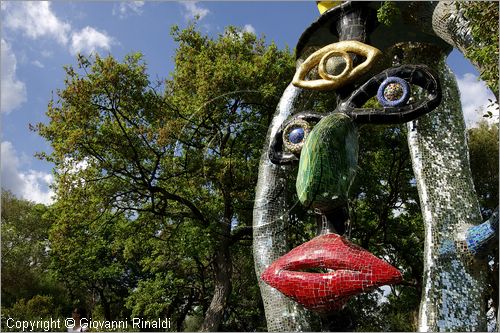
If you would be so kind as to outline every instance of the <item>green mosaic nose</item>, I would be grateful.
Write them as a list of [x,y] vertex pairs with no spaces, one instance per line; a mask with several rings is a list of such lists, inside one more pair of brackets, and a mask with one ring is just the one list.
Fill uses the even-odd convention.
[[296,187],[299,199],[304,206],[318,209],[324,212],[344,206],[347,202],[348,191],[357,170],[358,148],[358,133],[357,128],[350,117],[342,113],[333,113],[323,118],[312,130],[302,148],[299,165]]

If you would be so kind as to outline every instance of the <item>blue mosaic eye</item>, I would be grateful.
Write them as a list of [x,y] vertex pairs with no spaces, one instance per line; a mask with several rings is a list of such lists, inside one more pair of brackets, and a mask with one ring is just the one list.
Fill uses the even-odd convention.
[[311,125],[306,121],[302,119],[298,118],[293,120],[285,126],[282,135],[283,143],[286,150],[294,154],[300,154],[300,152],[304,143],[307,139],[308,135],[311,130]]
[[383,81],[379,88],[377,92],[377,97],[382,106],[387,107],[395,107],[403,105],[408,101],[410,94],[410,89],[409,85],[405,80],[398,77],[389,77]]
[[297,127],[290,132],[289,137],[289,141],[294,144],[298,144],[303,141],[305,134],[305,132],[303,128],[299,127]]

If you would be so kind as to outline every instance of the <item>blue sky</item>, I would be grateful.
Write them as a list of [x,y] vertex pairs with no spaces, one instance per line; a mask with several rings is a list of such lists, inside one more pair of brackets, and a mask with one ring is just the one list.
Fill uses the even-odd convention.
[[[1,175],[2,187],[10,190],[19,197],[42,203],[50,203],[52,194],[48,186],[52,181],[51,164],[34,158],[34,153],[41,151],[50,151],[50,146],[35,133],[29,132],[28,125],[47,121],[45,114],[48,101],[56,90],[63,87],[64,72],[62,66],[75,63],[76,52],[88,53],[95,51],[103,55],[110,54],[119,59],[129,53],[139,51],[144,54],[151,78],[166,78],[173,69],[172,59],[176,45],[169,34],[170,27],[175,24],[184,27],[197,14],[201,19],[199,25],[202,31],[212,36],[222,33],[226,25],[236,25],[256,34],[265,36],[267,41],[274,41],[281,48],[288,46],[293,49],[300,35],[319,15],[314,2],[309,1],[293,2],[172,2],[153,1],[105,2],[35,2],[1,1],[1,111],[2,136],[1,149]],[[482,117],[476,110],[482,105],[485,109],[492,95],[482,82],[477,81],[477,71],[455,50],[447,60],[456,75],[462,95],[462,104],[468,126],[472,126]]]

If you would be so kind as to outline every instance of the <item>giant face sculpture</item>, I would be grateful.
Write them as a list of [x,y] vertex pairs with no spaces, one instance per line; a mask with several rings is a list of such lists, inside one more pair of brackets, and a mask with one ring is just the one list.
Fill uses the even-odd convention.
[[[387,124],[408,122],[433,110],[441,101],[440,83],[430,69],[423,65],[411,65],[392,67],[365,79],[383,53],[376,48],[354,39],[331,43],[312,53],[298,68],[292,83],[297,87],[314,90],[342,90],[337,108],[328,114],[304,111],[294,115],[285,121],[272,139],[269,154],[270,161],[276,165],[298,163],[298,172],[296,182],[296,191],[301,204],[315,212],[321,225],[317,237],[295,248],[271,264],[261,275],[262,280],[296,302],[311,310],[321,313],[327,313],[341,308],[351,296],[372,290],[382,285],[399,283],[403,279],[400,271],[342,236],[348,216],[348,191],[356,173],[358,157],[358,126],[362,124]],[[424,97],[417,100],[410,99],[411,90],[418,86]],[[364,108],[365,103],[372,98],[377,98],[381,108]]]
[[[269,331],[309,331],[308,315],[298,303],[323,314],[338,309],[351,296],[386,283],[397,283],[402,278],[396,269],[349,242],[343,235],[345,223],[348,219],[347,192],[355,173],[358,149],[357,128],[359,124],[387,124],[414,121],[408,124],[408,141],[425,227],[423,292],[418,322],[419,331],[485,331],[486,327],[484,304],[485,288],[485,265],[475,263],[492,245],[498,246],[498,212],[481,225],[478,205],[471,178],[465,136],[465,126],[456,83],[444,60],[454,46],[463,51],[472,41],[467,24],[454,2],[397,2],[401,13],[390,27],[379,23],[375,14],[380,2],[346,2],[325,12],[304,31],[296,47],[299,66],[291,85],[284,92],[270,126],[260,165],[253,219],[253,243],[256,272],[261,278],[260,285]],[[302,204],[317,214],[319,225],[317,237],[287,253],[286,234],[289,207],[286,198],[287,170],[280,165],[299,163],[296,190]],[[303,107],[301,101],[307,99],[310,89],[333,92],[340,102],[328,113],[318,113]],[[381,105],[379,109],[367,108],[364,103],[375,95]],[[418,100],[408,98],[414,87],[419,87]],[[391,67],[390,61],[396,54],[398,64]]]
[[[337,233],[343,234],[345,222],[348,218],[347,208],[348,192],[356,173],[358,154],[358,136],[357,125],[365,123],[398,123],[412,120],[430,111],[440,103],[441,93],[438,81],[428,68],[416,65],[391,68],[371,78],[329,114],[307,112],[299,113],[284,123],[272,141],[269,159],[276,164],[299,162],[296,187],[299,200],[306,207],[314,210],[324,225],[320,229],[322,234],[293,250],[273,263],[261,276],[264,281],[307,308],[320,312],[329,312],[342,307],[350,296],[371,290],[382,285],[398,283],[402,280],[401,273],[395,268],[352,243]],[[417,85],[427,92],[427,97],[416,102],[409,102],[410,87]],[[368,99],[376,95],[383,109],[362,109]],[[326,269],[323,273],[306,273],[305,269]],[[342,87],[342,80],[337,78],[332,86]],[[318,79],[321,90],[330,83]],[[352,79],[348,70],[344,76],[348,80]],[[304,86],[315,86],[306,80]],[[336,45],[329,45],[330,50]]]

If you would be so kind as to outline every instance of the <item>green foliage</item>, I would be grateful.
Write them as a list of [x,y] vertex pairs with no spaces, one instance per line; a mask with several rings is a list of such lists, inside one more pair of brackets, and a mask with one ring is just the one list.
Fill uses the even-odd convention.
[[[472,176],[476,192],[478,196],[481,209],[484,219],[488,218],[498,205],[499,201],[499,162],[499,129],[498,124],[489,125],[485,120],[476,127],[468,130],[468,141],[470,161]],[[497,251],[488,257],[489,267],[488,275],[489,289],[489,297],[492,301],[491,306],[495,317],[498,309],[498,300],[499,294],[498,277],[499,257]]]
[[254,263],[251,244],[249,241],[246,246],[238,246],[233,253],[234,261],[238,263],[234,268],[232,276],[233,288],[227,308],[226,313],[227,318],[224,322],[220,329],[223,331],[231,331],[235,332],[242,331],[267,331],[266,322],[263,305],[261,299],[260,289],[257,283],[257,278],[255,274]]
[[402,14],[401,13],[395,2],[391,1],[384,1],[378,9],[377,12],[377,18],[380,23],[385,24],[383,25],[391,26],[396,17],[400,16]]
[[154,319],[166,317],[170,318],[173,326],[179,331],[183,330],[184,322],[188,315],[192,315],[197,307],[206,308],[210,300],[210,294],[213,284],[211,277],[211,268],[209,264],[212,250],[209,236],[206,231],[195,224],[187,222],[181,224],[162,227],[160,219],[146,221],[136,220],[137,226],[141,226],[140,232],[127,239],[125,250],[127,260],[131,262],[138,262],[141,276],[135,288],[130,293],[126,300],[126,306],[131,312],[131,316],[154,320]]
[[498,124],[490,125],[484,120],[476,127],[468,130],[468,142],[472,175],[476,191],[480,201],[480,205],[483,210],[494,210],[498,205],[499,199],[498,195],[499,173],[499,131]]
[[[19,299],[11,308],[6,308],[2,307],[2,330],[7,331],[23,331],[22,327],[16,327],[15,322],[18,321],[31,321],[33,326],[33,331],[61,331],[61,329],[65,329],[64,324],[64,319],[67,317],[59,304],[55,301],[53,296],[47,296],[37,295],[27,301],[23,298]],[[6,320],[10,318],[12,318],[7,324]],[[55,324],[49,325],[50,320]],[[32,329],[31,325],[28,330]],[[58,325],[54,322],[58,321]]]
[[41,318],[50,318],[55,313],[60,313],[57,308],[52,297],[46,296],[37,295],[27,301],[22,298],[15,303],[10,311],[14,315],[13,317],[19,320],[37,320]]
[[51,223],[43,217],[46,211],[46,207],[42,205],[36,205],[30,202],[17,199],[12,193],[2,190],[2,223],[1,227],[2,237],[2,285],[1,283],[3,305],[11,306],[18,298],[30,298],[34,296],[38,286],[42,287],[43,282],[40,277],[47,267],[48,258],[46,248],[48,244],[48,230]]
[[[406,125],[399,126],[365,126],[360,129],[360,144],[359,169],[351,190],[351,217],[352,229],[350,233],[352,240],[377,256],[383,258],[402,271],[405,282],[401,285],[391,287],[391,293],[386,301],[381,304],[376,291],[371,294],[360,296],[348,304],[348,308],[356,325],[356,331],[407,331],[416,329],[415,320],[420,301],[423,261],[424,228],[420,213],[419,200],[406,139]],[[363,306],[363,312],[355,311]]]
[[139,281],[137,288],[127,300],[127,307],[132,308],[132,317],[158,318],[163,317],[167,312],[171,312],[173,311],[168,309],[172,303],[170,296],[176,293],[177,289],[176,288],[177,284],[171,271],[166,274],[159,273],[155,275],[153,279]]
[[[121,235],[133,233],[133,225],[121,216],[113,216],[109,214],[101,214],[101,208],[96,203],[97,199],[89,196],[89,200],[82,203],[67,206],[63,201],[59,201],[55,204],[52,212],[55,222],[50,231],[51,251],[51,267],[68,289],[72,297],[73,305],[81,305],[90,310],[94,310],[91,305],[98,299],[102,307],[102,319],[112,320],[118,318],[125,318],[129,315],[124,309],[124,299],[128,292],[128,287],[135,283],[137,269],[133,263],[128,263],[124,258],[124,245]],[[93,317],[99,319],[97,315],[93,312]]]
[[460,7],[464,9],[464,15],[469,21],[471,32],[474,42],[471,46],[467,48],[465,56],[474,63],[479,65],[480,71],[480,78],[484,80],[495,96],[498,103],[499,93],[499,69],[498,65],[499,61],[499,43],[498,39],[499,33],[499,6],[497,1],[467,1],[465,2],[458,2]]
[[[141,54],[128,55],[121,63],[112,57],[78,57],[77,66],[66,66],[66,85],[49,104],[47,114],[50,120],[47,124],[38,124],[34,129],[51,143],[54,152],[40,155],[55,164],[55,187],[59,199],[52,210],[55,223],[51,231],[52,266],[74,295],[107,319],[133,315],[154,319],[163,316],[170,317],[178,330],[182,330],[186,319],[206,313],[211,304],[215,286],[226,288],[225,308],[211,319],[212,330],[222,324],[226,329],[242,328],[246,319],[262,317],[262,306],[247,242],[250,238],[254,191],[263,140],[276,105],[294,70],[294,59],[288,50],[281,51],[273,44],[267,45],[253,34],[231,27],[215,39],[204,36],[193,25],[184,30],[174,27],[171,33],[179,45],[175,57],[175,70],[168,81],[151,83]],[[237,274],[238,282],[231,288],[233,274]],[[244,252],[249,258],[243,260],[239,254]]]
[[[52,223],[49,217],[47,207],[24,200],[18,199],[10,192],[2,190],[1,204],[2,210],[2,222],[1,226],[2,240],[2,270],[1,274],[2,318],[5,319],[10,317],[16,320],[34,320],[63,317],[69,313],[68,295],[62,285],[58,283],[50,267],[48,231]],[[2,320],[2,329],[12,331],[12,327],[7,329],[5,320]]]
[[199,331],[201,326],[203,322],[203,314],[197,313],[196,314],[188,316],[186,318],[184,331],[187,332],[194,332]]

